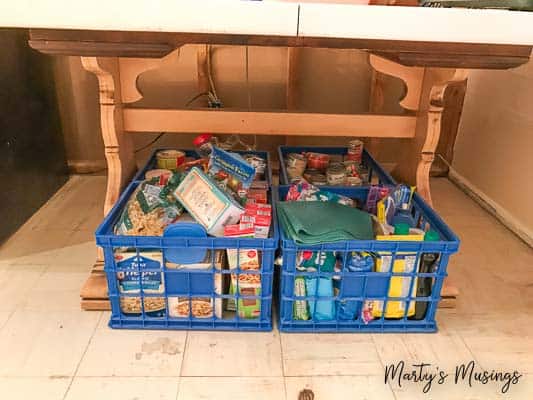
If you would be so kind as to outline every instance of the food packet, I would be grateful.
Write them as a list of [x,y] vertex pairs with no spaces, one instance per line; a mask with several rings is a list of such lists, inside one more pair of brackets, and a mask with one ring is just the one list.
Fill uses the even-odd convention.
[[115,234],[120,235],[161,236],[166,226],[174,222],[183,213],[184,209],[174,196],[173,191],[181,182],[183,175],[179,173],[173,173],[166,182],[158,176],[145,180],[139,185],[130,198],[121,214],[119,219],[114,228]]
[[313,201],[334,202],[352,207],[356,205],[354,201],[351,198],[328,191],[322,190],[302,179],[297,183],[290,186],[285,201]]
[[[329,320],[333,319],[335,314],[334,300],[295,300],[293,307],[293,318],[296,320],[307,320],[312,318],[316,320]],[[310,272],[314,271],[327,272],[333,272],[337,262],[336,256],[334,252],[314,252],[305,250],[297,253],[297,270]],[[333,297],[333,283],[331,277],[324,277],[302,276],[296,275],[295,280],[294,296],[301,296]]]

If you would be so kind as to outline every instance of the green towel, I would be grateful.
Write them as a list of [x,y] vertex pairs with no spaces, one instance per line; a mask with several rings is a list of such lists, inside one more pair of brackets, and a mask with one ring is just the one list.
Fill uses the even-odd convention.
[[317,244],[348,240],[370,240],[374,239],[371,216],[367,213],[354,208],[333,202],[297,201],[293,202],[277,202],[278,219],[287,236],[299,244]]

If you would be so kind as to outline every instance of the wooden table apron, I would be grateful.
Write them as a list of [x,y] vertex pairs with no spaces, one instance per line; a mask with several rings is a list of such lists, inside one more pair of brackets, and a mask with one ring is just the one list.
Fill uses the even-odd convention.
[[[121,191],[134,174],[136,167],[130,132],[202,132],[277,135],[334,136],[348,136],[378,138],[408,138],[393,175],[400,181],[416,185],[420,194],[431,204],[429,174],[439,140],[446,91],[465,82],[468,68],[508,69],[529,61],[531,46],[401,41],[362,39],[323,38],[250,35],[99,31],[31,29],[29,45],[43,53],[81,56],[83,67],[98,77],[101,126],[108,169],[108,179],[104,210],[105,215],[113,207]],[[151,109],[134,107],[134,103],[143,97],[137,86],[137,79],[144,71],[157,69],[183,45],[196,44],[275,46],[288,47],[288,80],[287,103],[289,109],[294,108],[295,97],[292,92],[298,71],[298,48],[309,47],[367,50],[370,54],[370,62],[374,74],[386,74],[399,78],[405,83],[406,91],[399,103],[405,112],[401,115],[380,115],[383,94],[375,84],[371,94],[371,114],[323,114],[274,110],[268,111],[189,109]],[[371,139],[369,145],[371,152],[376,146],[376,141]],[[198,54],[199,67],[206,55]],[[199,84],[203,80],[199,68]],[[103,259],[100,253],[98,257],[100,264]]]

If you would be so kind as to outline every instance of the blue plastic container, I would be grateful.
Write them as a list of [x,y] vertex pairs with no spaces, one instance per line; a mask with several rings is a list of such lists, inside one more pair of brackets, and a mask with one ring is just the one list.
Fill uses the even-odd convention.
[[[360,241],[347,241],[318,245],[299,245],[287,237],[280,226],[280,234],[283,263],[280,276],[279,310],[279,327],[282,332],[433,332],[437,330],[435,317],[446,272],[449,256],[458,251],[459,239],[419,195],[414,194],[411,209],[402,213],[397,219],[424,230],[430,229],[439,233],[440,241],[380,241],[376,240]],[[352,272],[346,267],[353,252],[364,252],[379,256],[386,254],[390,257],[391,266],[408,252],[414,261],[414,265],[418,266],[424,253],[438,253],[439,257],[434,272],[422,273],[415,267],[412,272],[393,272],[391,267],[390,272]],[[302,271],[297,269],[298,255],[304,251],[319,253],[335,252],[337,259],[337,266],[333,272],[315,271]],[[295,280],[301,277],[305,279],[330,278],[336,289],[333,296],[319,296],[315,294],[300,296],[295,296]],[[374,301],[381,301],[382,310],[388,310],[387,303],[403,304],[404,309],[403,316],[395,318],[385,318],[381,315],[370,321],[365,321],[361,314],[364,305]],[[409,287],[405,296],[389,297],[391,280],[394,276],[404,278]],[[368,187],[348,188],[329,188],[328,190],[364,201],[368,193]],[[417,278],[431,277],[433,281],[431,296],[416,297],[416,286]],[[332,317],[326,320],[321,314],[318,319],[309,305],[320,303],[332,302],[334,311]],[[428,302],[427,312],[422,319],[416,320],[407,314],[412,302]],[[306,304],[310,320],[295,319],[294,305]],[[288,186],[278,187],[278,199],[284,199],[288,190]],[[347,305],[354,314],[354,319],[348,319],[342,307]]]
[[[286,185],[290,184],[285,161],[288,154],[292,153],[315,152],[333,155],[345,155],[349,152],[347,147],[338,147],[328,146],[324,147],[314,146],[278,146],[278,155],[280,163],[279,178],[280,185]],[[395,185],[396,183],[389,173],[384,170],[364,148],[362,158],[362,165],[368,169],[368,180],[362,184],[386,184]],[[342,186],[322,186],[323,188],[336,187],[344,187]]]
[[[270,156],[268,152],[262,151],[250,151],[230,150],[230,152],[238,153],[242,155],[251,154],[257,155],[266,160],[265,180],[267,181],[270,187],[272,184],[272,171],[271,167]],[[161,148],[153,151],[145,166],[137,172],[132,181],[139,181],[144,180],[145,174],[148,170],[157,168],[157,161],[156,152],[163,150],[169,150],[166,148]],[[196,159],[200,158],[199,157],[195,150],[181,150],[185,153],[186,157],[191,157]]]
[[[104,269],[107,277],[108,291],[112,311],[109,326],[113,328],[142,329],[230,330],[241,331],[272,331],[272,315],[271,311],[274,256],[279,243],[277,221],[273,206],[273,219],[269,235],[267,239],[244,238],[131,236],[115,235],[113,229],[124,207],[144,176],[145,172],[155,166],[155,151],[147,166],[136,175],[136,179],[124,191],[117,202],[96,231],[96,243],[103,248],[105,259]],[[236,249],[237,253],[248,250],[259,252],[259,270],[242,270],[239,256],[235,269],[227,269],[226,249]],[[189,252],[193,250],[205,250],[207,255],[201,268],[191,268],[187,264],[178,268],[167,260],[166,253]],[[236,278],[237,289],[234,294],[228,294],[231,274],[245,274],[247,278],[259,277],[254,280],[260,282],[251,294]],[[244,305],[259,304],[259,310],[251,317],[244,315]],[[232,302],[242,313],[225,311],[227,302]],[[266,179],[271,177],[270,164],[267,164]],[[266,158],[269,154],[262,152],[254,152]],[[272,192],[268,194],[272,201]]]

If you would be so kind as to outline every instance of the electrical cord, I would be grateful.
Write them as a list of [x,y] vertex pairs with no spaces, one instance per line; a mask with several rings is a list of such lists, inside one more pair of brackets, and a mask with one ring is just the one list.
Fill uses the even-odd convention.
[[139,148],[134,150],[134,154],[135,154],[149,147],[158,141],[166,132],[161,132],[158,136],[147,144]]

